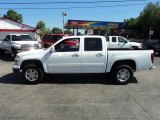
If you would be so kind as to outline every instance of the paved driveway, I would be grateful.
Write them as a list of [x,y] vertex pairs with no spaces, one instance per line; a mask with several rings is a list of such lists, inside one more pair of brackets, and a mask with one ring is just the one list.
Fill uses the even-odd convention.
[[13,62],[4,57],[0,57],[0,120],[24,120],[77,120],[81,120],[79,119],[88,120],[88,119],[95,120],[103,120],[101,119],[110,120],[160,120],[160,57],[155,57],[155,63],[156,67],[155,70],[138,72],[134,74],[135,78],[127,85],[114,85],[110,78],[102,75],[63,75],[49,76],[47,80],[37,85],[25,85],[20,77],[13,74],[11,69],[11,65],[15,62]]

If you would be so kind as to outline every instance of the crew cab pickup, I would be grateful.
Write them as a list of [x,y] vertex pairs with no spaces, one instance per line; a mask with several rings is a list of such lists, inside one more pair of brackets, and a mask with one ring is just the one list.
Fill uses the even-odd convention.
[[37,49],[41,48],[41,46],[38,42],[34,40],[27,34],[10,34],[8,35],[7,35],[5,39],[1,41],[0,42],[0,53],[2,54],[6,52],[4,51],[10,52],[12,57],[15,58],[16,54],[20,52],[29,50],[35,48],[33,49]]
[[121,36],[107,36],[106,39],[107,43],[107,47],[110,48],[127,48],[138,49],[142,49],[143,45],[142,43],[135,42],[131,42],[125,38]]
[[[23,52],[22,53],[18,53],[15,59],[15,63],[12,68],[14,72],[18,72],[22,71],[22,75],[25,81],[32,84],[38,83],[39,81],[43,80],[44,75],[51,74],[57,74],[90,73],[111,73],[116,81],[121,84],[127,84],[131,80],[133,76],[133,72],[141,70],[152,69],[153,67],[153,61],[154,57],[153,50],[144,50],[122,49],[107,49],[106,39],[102,36],[71,36],[63,38],[47,49],[36,50]],[[71,42],[73,44],[67,44]]]

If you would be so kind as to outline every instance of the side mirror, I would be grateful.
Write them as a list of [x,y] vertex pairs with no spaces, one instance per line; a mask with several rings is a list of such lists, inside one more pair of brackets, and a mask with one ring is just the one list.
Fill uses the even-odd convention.
[[50,48],[50,53],[54,53],[55,52],[55,48],[53,47]]

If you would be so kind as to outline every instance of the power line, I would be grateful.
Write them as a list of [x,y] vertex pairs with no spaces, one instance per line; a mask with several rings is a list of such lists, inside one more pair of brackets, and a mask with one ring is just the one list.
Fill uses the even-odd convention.
[[39,9],[37,10],[42,9],[44,9],[42,10],[47,9],[63,9],[61,10],[68,9],[85,9],[98,8],[112,7],[124,7],[122,6],[126,7],[124,6],[130,6],[143,5],[148,4],[146,3],[142,4],[131,4],[121,5],[117,5],[103,6],[98,6],[84,7],[71,7],[57,8],[41,8],[43,7],[39,8],[0,8],[1,9],[25,9],[23,10],[36,9],[34,10]]
[[26,2],[28,3],[24,2],[26,3],[19,2],[21,3],[17,3],[11,2],[12,3],[1,2],[0,4],[72,4],[70,3],[75,4],[83,4],[96,3],[107,3],[111,2],[109,3],[122,2],[136,2],[134,1],[138,2],[143,1],[148,1],[146,0],[115,0],[117,1],[107,0],[106,1],[104,0],[100,1],[96,1],[82,2]]

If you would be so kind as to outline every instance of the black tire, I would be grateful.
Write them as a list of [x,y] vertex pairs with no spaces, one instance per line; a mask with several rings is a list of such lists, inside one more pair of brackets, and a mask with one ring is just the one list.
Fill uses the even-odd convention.
[[130,48],[133,50],[136,48],[133,46]]
[[128,84],[129,82],[133,77],[133,72],[131,67],[127,65],[121,65],[117,67],[112,71],[112,74],[115,81],[119,84],[124,85]]
[[26,65],[26,66],[22,68],[22,75],[25,81],[25,83],[30,84],[37,84],[41,81],[43,80],[43,74],[44,76],[42,69],[33,64],[30,64]]
[[0,55],[4,55],[5,51],[0,49]]
[[139,50],[140,48],[136,46],[132,46],[131,49],[134,50]]
[[12,47],[11,58],[12,60],[16,60],[15,59],[17,53],[15,49],[13,48]]

